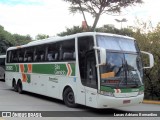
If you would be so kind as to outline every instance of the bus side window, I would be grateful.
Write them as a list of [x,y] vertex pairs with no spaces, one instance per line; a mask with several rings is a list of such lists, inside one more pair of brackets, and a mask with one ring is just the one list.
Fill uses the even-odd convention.
[[17,51],[13,51],[15,52],[12,51],[12,55],[11,57],[12,61],[11,59],[12,63],[16,63],[18,60]]
[[11,63],[11,51],[7,51],[7,63]]
[[27,55],[25,55],[24,60],[24,62],[27,62]]
[[72,40],[68,40],[61,42],[60,41],[59,55],[60,53],[59,59],[63,61],[71,61],[75,60],[75,39],[70,39]]
[[28,62],[32,62],[32,56],[30,56],[32,55],[28,56]]
[[53,58],[53,53],[48,53],[47,58],[48,62],[49,61],[55,60]]
[[34,54],[34,62],[45,62],[46,60],[46,55],[45,57],[46,51],[46,45],[44,46],[45,45],[41,46],[36,46]]
[[58,53],[56,53],[52,51],[48,53],[47,58],[48,61],[56,61],[58,58]]
[[44,61],[45,60],[45,56],[44,53],[41,53],[40,56],[40,61]]
[[23,62],[24,60],[24,49],[19,49],[18,52],[18,62]]
[[63,60],[73,60],[73,53],[71,52],[64,52],[63,55]]
[[48,45],[47,50],[48,50],[47,53],[47,61],[57,61],[59,56],[58,57],[59,49],[59,44],[55,43],[52,43]]
[[34,57],[34,62],[38,61],[37,60],[37,54],[35,54]]
[[19,62],[22,62],[23,61],[23,57],[19,57]]
[[26,49],[24,57],[24,62],[33,62],[33,58],[34,48],[33,47],[30,47],[26,48]]
[[4,66],[5,64],[5,58],[0,58],[0,65]]
[[41,59],[40,54],[36,53],[34,57],[34,62],[39,62]]

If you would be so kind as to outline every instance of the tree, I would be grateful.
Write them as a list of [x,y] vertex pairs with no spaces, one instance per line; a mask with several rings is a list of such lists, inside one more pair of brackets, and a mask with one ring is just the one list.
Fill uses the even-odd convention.
[[[109,24],[105,25],[101,27],[94,29],[98,32],[111,33],[116,34],[123,35],[127,36],[125,35],[129,36],[133,36],[133,30],[131,28],[127,28],[119,29],[116,28],[112,25],[107,25]],[[63,36],[70,35],[83,32],[84,31],[82,27],[78,26],[74,26],[71,28],[66,28],[66,30],[56,35],[60,36]]]
[[73,26],[73,28],[66,28],[66,31],[62,32],[56,35],[60,36],[63,36],[70,35],[83,32],[83,31],[82,27],[77,26]]
[[91,28],[91,31],[94,31],[101,15],[105,13],[107,14],[111,14],[111,15],[116,13],[120,13],[122,9],[122,8],[126,8],[126,7],[135,5],[136,4],[140,4],[144,2],[141,0],[64,0],[62,1],[69,2],[70,4],[70,9],[69,7],[70,12],[76,14],[74,13],[80,12],[82,13],[84,20],[85,21],[86,21],[88,27],[88,24],[85,16],[85,12],[91,14],[94,19],[94,22]]
[[42,34],[38,34],[36,37],[37,41],[38,40],[49,38],[49,35]]
[[[144,71],[144,75],[145,93],[145,99],[160,100],[159,95],[160,97],[160,74],[159,76],[160,68],[160,61],[159,63],[160,57],[160,52],[159,54],[160,48],[160,41],[159,43],[160,37],[160,25],[159,23],[155,29],[154,30],[150,21],[148,22],[142,22],[138,20],[135,22],[139,25],[133,30],[135,31],[133,35],[133,36],[137,41],[141,50],[144,51],[146,51],[152,53],[154,57],[154,67],[151,69],[145,69]],[[148,59],[144,56],[142,56],[143,60],[143,64],[146,66],[147,63],[148,65]]]
[[6,31],[3,26],[0,25],[0,54],[5,54],[6,53],[6,49],[11,46],[20,45],[25,44],[31,41],[31,37],[29,35],[25,36],[24,36],[17,34],[12,34]]
[[119,29],[116,28],[112,25],[104,25],[104,26],[94,29],[98,32],[110,33],[122,35],[129,36],[133,36],[133,32],[134,33],[132,29],[131,28],[127,28]]
[[31,41],[33,39],[29,36],[31,35],[25,35],[27,36],[16,34],[11,35],[13,36],[16,42],[16,45],[20,45],[25,44]]

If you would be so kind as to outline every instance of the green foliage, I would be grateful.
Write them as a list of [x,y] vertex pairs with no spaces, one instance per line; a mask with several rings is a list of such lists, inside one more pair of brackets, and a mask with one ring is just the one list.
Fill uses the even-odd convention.
[[16,45],[20,45],[25,44],[31,41],[33,39],[29,36],[31,35],[22,36],[24,35],[14,34],[13,35],[13,36],[16,42]]
[[133,32],[134,33],[132,29],[131,28],[127,28],[119,29],[116,28],[112,25],[105,25],[102,27],[94,29],[96,30],[94,31],[98,32],[111,33],[116,34],[128,36],[133,36]]
[[73,28],[66,28],[66,31],[62,32],[56,35],[60,36],[63,36],[70,35],[83,32],[83,29],[81,27],[77,26],[73,26]]
[[42,34],[38,34],[36,37],[37,41],[38,40],[49,38],[49,35]]
[[[133,32],[134,33],[132,29],[130,28],[118,29],[111,25],[105,25],[103,26],[95,29],[96,32],[98,32],[111,33],[116,34],[129,36],[133,36]],[[56,35],[61,36],[63,36],[70,35],[83,32],[87,32],[85,31],[84,31],[82,27],[78,26],[74,26],[71,28],[67,28],[65,29],[67,30],[60,33]],[[89,31],[91,31],[91,27],[89,27]]]
[[[153,29],[153,28],[150,21],[146,23],[137,21],[137,24],[141,24],[135,30],[135,28],[133,29],[137,32],[134,32],[133,36],[137,41],[141,50],[149,52],[153,54],[155,63],[154,62],[154,67],[151,69],[146,69],[144,70],[144,74],[145,92],[145,99],[149,99],[160,100],[160,74],[159,76],[160,70],[160,61],[159,63],[160,57],[160,46],[160,27],[159,23],[155,29]],[[144,57],[143,59],[145,67],[148,62],[147,58]]]
[[20,35],[16,34],[12,34],[4,30],[4,27],[0,25],[0,54],[5,54],[7,48],[11,46],[20,45],[27,43],[31,41],[31,37],[29,35],[25,36]]

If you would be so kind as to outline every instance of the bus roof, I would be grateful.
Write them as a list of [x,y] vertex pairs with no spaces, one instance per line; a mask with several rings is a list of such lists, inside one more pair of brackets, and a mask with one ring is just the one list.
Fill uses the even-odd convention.
[[109,36],[118,37],[124,38],[132,40],[136,40],[134,38],[126,36],[114,34],[108,33],[93,32],[81,32],[83,33],[79,33],[71,35],[60,37],[51,37],[46,39],[38,40],[37,40],[30,42],[27,44],[19,46],[10,47],[6,50],[10,50],[14,49],[27,47],[32,46],[38,45],[45,44],[52,42],[62,41],[65,40],[72,39],[76,37],[90,36],[99,35]]
[[6,55],[0,55],[0,58],[6,58]]

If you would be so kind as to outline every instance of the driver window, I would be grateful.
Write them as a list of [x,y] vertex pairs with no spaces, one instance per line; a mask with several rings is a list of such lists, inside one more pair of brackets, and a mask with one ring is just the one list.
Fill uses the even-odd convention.
[[86,74],[85,79],[86,77],[85,81],[85,85],[93,88],[97,88],[97,78],[96,63],[95,54],[93,50],[90,54],[89,52],[87,56],[86,54]]

